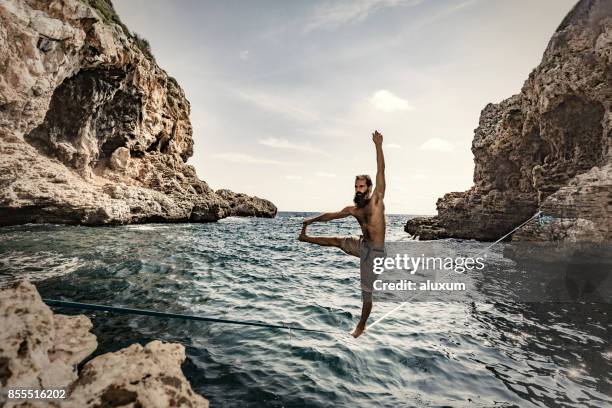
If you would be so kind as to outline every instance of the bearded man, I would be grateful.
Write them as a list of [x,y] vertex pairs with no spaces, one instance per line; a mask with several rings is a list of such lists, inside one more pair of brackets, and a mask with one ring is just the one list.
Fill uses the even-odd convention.
[[[367,321],[372,309],[372,294],[375,277],[373,270],[374,258],[385,257],[385,237],[386,223],[384,211],[385,178],[384,174],[385,166],[382,148],[383,136],[376,130],[371,136],[376,150],[377,170],[375,187],[372,191],[372,181],[369,175],[357,175],[355,181],[355,188],[354,205],[348,206],[337,212],[324,213],[315,217],[304,220],[302,229],[298,239],[302,241],[320,245],[337,247],[349,254],[360,258],[360,268],[362,303],[362,311],[360,319],[355,329],[352,333],[353,337],[359,337],[365,330]],[[316,237],[307,235],[307,226],[315,222],[324,222],[349,216],[355,217],[361,228],[363,234],[358,237]]]

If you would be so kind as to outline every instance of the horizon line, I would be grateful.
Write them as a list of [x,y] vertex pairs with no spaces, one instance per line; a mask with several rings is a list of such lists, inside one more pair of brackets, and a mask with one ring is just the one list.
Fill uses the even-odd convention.
[[[292,213],[290,212],[297,213],[322,213],[331,212],[329,211],[317,211],[295,210],[280,210],[280,209],[276,211],[279,213]],[[436,214],[421,214],[399,213],[387,213],[384,215],[404,215],[409,216],[428,217],[432,217],[438,215]]]

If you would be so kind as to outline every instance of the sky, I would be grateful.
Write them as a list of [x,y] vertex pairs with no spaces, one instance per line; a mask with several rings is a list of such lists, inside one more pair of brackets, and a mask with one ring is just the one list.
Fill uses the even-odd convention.
[[124,24],[148,40],[159,65],[178,80],[191,104],[191,120],[194,132],[194,155],[188,162],[213,189],[226,188],[271,200],[282,211],[337,211],[352,203],[355,175],[366,173],[376,178],[376,156],[371,134],[375,130],[382,132],[386,166],[386,212],[392,214],[436,214],[435,201],[447,192],[467,190],[471,187],[474,167],[471,144],[481,111],[487,103],[496,103],[519,92],[530,71],[537,66],[550,38],[575,0],[344,0],[329,1],[139,0],[112,0]]

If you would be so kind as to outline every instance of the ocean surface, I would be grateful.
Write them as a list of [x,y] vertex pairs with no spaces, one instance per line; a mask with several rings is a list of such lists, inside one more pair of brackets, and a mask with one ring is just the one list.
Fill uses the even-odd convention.
[[[608,303],[520,303],[497,298],[470,303],[413,302],[379,323],[357,340],[348,335],[359,319],[361,306],[358,260],[335,248],[326,248],[296,241],[305,213],[280,213],[276,219],[230,218],[208,224],[154,224],[112,227],[29,225],[0,228],[0,284],[25,275],[35,282],[42,297],[231,319],[289,325],[338,332],[330,334],[112,314],[105,312],[85,312],[92,319],[99,346],[95,355],[120,349],[135,342],[144,344],[155,339],[185,344],[187,356],[183,369],[195,390],[210,400],[212,407],[299,407],[303,406],[398,407],[466,406],[485,407],[612,407],[612,306]],[[354,235],[360,232],[355,220],[345,219],[309,227],[314,235]],[[387,241],[406,238],[402,228],[409,215],[388,215]],[[371,318],[373,322],[396,305],[392,303],[375,303]],[[68,309],[54,309],[67,314],[78,313]],[[448,246],[457,245],[457,240],[447,240]]]

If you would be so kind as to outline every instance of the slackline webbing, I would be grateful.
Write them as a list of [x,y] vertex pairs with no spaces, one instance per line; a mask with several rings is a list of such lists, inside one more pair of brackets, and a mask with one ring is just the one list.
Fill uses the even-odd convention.
[[77,309],[88,310],[104,311],[122,314],[127,314],[151,316],[166,318],[188,320],[205,321],[213,323],[217,323],[243,325],[290,330],[324,333],[334,334],[345,333],[338,331],[329,331],[296,327],[291,326],[271,324],[255,322],[241,321],[207,317],[201,316],[162,312],[150,310],[117,307],[102,305],[50,299],[41,299],[49,306],[53,306]]

